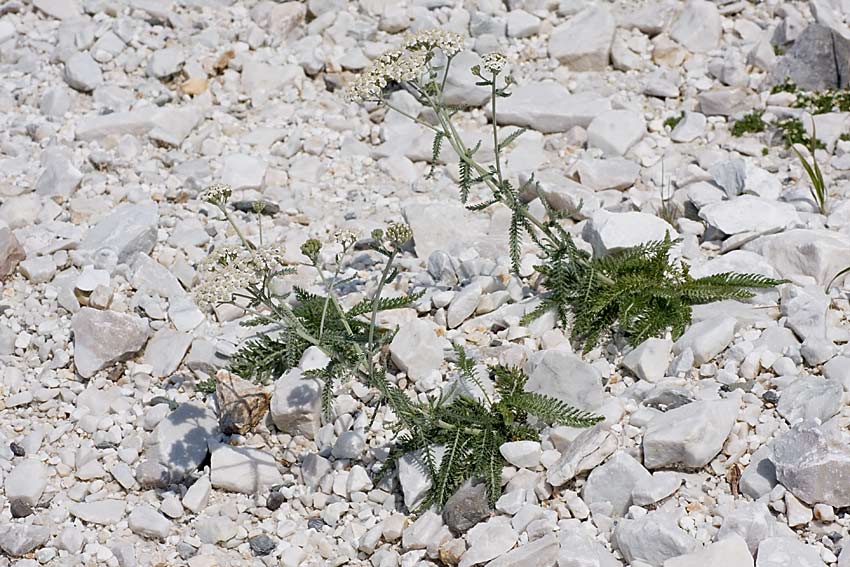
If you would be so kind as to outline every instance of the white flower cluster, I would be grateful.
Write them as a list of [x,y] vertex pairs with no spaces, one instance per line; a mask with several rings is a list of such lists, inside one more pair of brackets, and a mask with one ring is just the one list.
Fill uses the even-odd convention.
[[507,61],[505,55],[497,52],[494,52],[483,55],[481,65],[483,69],[493,74],[499,74],[504,68]]
[[228,184],[216,183],[206,188],[199,194],[199,198],[204,201],[208,202],[212,204],[219,205],[226,203],[232,193],[232,189]]
[[347,88],[346,97],[353,102],[376,101],[380,99],[384,89],[392,82],[411,82],[420,80],[436,50],[442,51],[448,57],[455,56],[463,47],[463,36],[448,31],[435,29],[422,31],[407,35],[399,48],[388,50],[376,59],[372,66],[358,76]]
[[357,242],[358,236],[357,232],[350,229],[341,229],[335,232],[335,240],[345,249],[347,249]]
[[215,305],[231,301],[234,293],[245,289],[250,285],[260,283],[266,273],[275,270],[284,265],[284,249],[282,245],[268,245],[249,250],[241,246],[220,246],[200,265],[202,277],[201,282],[194,290],[195,301],[201,306]]
[[403,39],[402,48],[411,51],[419,51],[432,52],[435,50],[440,50],[448,57],[452,57],[462,50],[464,46],[464,39],[462,35],[444,30],[440,29],[429,29],[407,34]]

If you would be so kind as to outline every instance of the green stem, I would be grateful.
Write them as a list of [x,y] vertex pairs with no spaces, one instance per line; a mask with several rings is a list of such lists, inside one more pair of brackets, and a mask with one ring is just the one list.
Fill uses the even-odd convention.
[[389,255],[385,266],[381,274],[377,288],[373,297],[367,347],[370,352],[366,353],[369,373],[369,383],[372,384],[374,376],[374,357],[375,353],[374,338],[375,330],[377,322],[377,316],[380,304],[381,294],[386,284],[392,269],[393,262],[397,254],[397,250],[392,250]]

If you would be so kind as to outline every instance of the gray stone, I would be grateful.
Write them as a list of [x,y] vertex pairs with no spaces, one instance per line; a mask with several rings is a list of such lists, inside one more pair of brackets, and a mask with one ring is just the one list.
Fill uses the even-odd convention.
[[450,497],[443,508],[442,517],[444,522],[454,534],[459,535],[467,532],[471,528],[490,515],[491,511],[487,494],[486,485],[482,482],[475,482],[468,480]]
[[[106,115],[92,114],[82,116],[75,128],[75,138],[82,141],[101,140],[109,136],[115,135],[119,136],[124,135],[140,136],[145,134],[155,127],[158,109],[149,107],[135,109],[131,111],[117,111]],[[95,95],[104,89],[100,88]]]
[[278,468],[277,462],[273,455],[262,450],[245,447],[236,447],[225,444],[211,444],[212,453],[210,479],[213,487],[223,490],[248,494],[256,494],[261,493],[274,485],[282,484],[283,480]]
[[611,108],[610,100],[591,92],[571,94],[560,84],[553,82],[544,82],[519,86],[512,88],[512,95],[501,102],[497,111],[499,124],[508,125],[524,126],[543,133],[565,132],[576,126],[587,127],[595,117]]
[[185,60],[185,57],[182,49],[178,47],[165,47],[167,48],[157,50],[151,57],[148,63],[147,71],[150,76],[161,79],[169,77],[180,71]]
[[723,522],[717,534],[717,540],[722,540],[733,535],[743,538],[750,552],[755,554],[761,541],[778,534],[778,523],[764,502],[738,502],[730,513],[723,516]]
[[738,87],[717,87],[701,92],[698,96],[699,108],[702,113],[708,116],[722,116],[729,117],[748,110],[752,107],[755,101],[746,89]]
[[52,256],[37,256],[27,258],[20,263],[20,272],[31,282],[35,284],[50,282],[56,274],[57,267]]
[[64,74],[64,79],[68,85],[76,90],[83,92],[91,92],[103,83],[103,76],[100,68],[88,52],[78,52],[70,57],[65,63]]
[[48,90],[43,94],[39,104],[39,109],[45,116],[57,118],[61,117],[71,109],[72,101],[67,89],[62,87],[55,87]]
[[711,401],[700,401],[687,404],[658,415],[650,421],[643,439],[644,463],[647,468],[656,469],[673,465],[681,465],[691,468],[699,468],[709,463],[721,450],[735,423],[739,405],[736,399]]
[[668,223],[662,219],[652,214],[632,211],[628,212],[614,213],[604,210],[599,210],[593,214],[589,223],[584,226],[582,236],[592,246],[595,255],[603,255],[650,241],[663,240],[668,233],[672,240],[678,237],[678,232]]
[[[426,467],[422,450],[403,455],[398,461],[398,479],[401,486],[405,505],[408,510],[415,510],[425,497],[432,484],[431,480]],[[445,452],[445,446],[431,447],[433,462],[438,466]]]
[[321,396],[322,384],[318,379],[304,375],[298,368],[290,370],[278,379],[275,383],[270,405],[270,413],[272,421],[280,431],[294,435],[303,435],[310,439],[314,438],[320,425]]
[[66,198],[71,196],[80,184],[83,177],[82,173],[75,167],[65,152],[61,151],[46,151],[45,170],[36,182],[36,193],[45,196],[58,196]]
[[682,118],[671,132],[670,137],[674,142],[685,143],[690,142],[701,136],[705,133],[707,122],[705,115],[697,112],[685,111]]
[[443,358],[442,342],[436,334],[436,328],[433,323],[425,319],[414,319],[401,325],[389,346],[393,363],[410,377],[414,382],[439,371]]
[[558,560],[559,542],[555,534],[549,533],[540,538],[520,546],[512,550],[488,563],[486,567],[539,567],[554,566]]
[[50,17],[61,20],[65,20],[75,18],[83,15],[78,0],[34,0],[32,4],[37,9]]
[[11,557],[22,557],[28,554],[34,550],[46,544],[50,536],[50,531],[47,527],[22,524],[8,524],[0,527],[0,549],[7,555]]
[[838,508],[850,505],[850,449],[840,430],[832,422],[819,426],[812,422],[804,422],[797,425],[774,440],[771,447],[773,453],[771,459],[776,468],[776,479],[799,499],[809,504],[824,503]]
[[233,190],[254,189],[260,189],[263,185],[264,180],[267,168],[267,163],[262,159],[246,154],[233,154],[226,157],[223,162],[221,182],[231,186]]
[[636,483],[632,490],[632,503],[639,506],[644,506],[658,502],[675,493],[679,488],[683,481],[682,475],[673,471],[655,471],[649,479],[645,478]]
[[520,184],[533,182],[533,191],[529,191],[528,198],[532,198],[537,195],[556,211],[560,211],[580,219],[585,218],[593,211],[599,208],[600,200],[591,188],[585,186],[563,175],[558,169],[548,168],[535,173],[533,181],[530,174],[520,174]]
[[613,516],[624,516],[632,502],[632,491],[639,483],[651,481],[652,476],[640,463],[627,453],[621,451],[616,453],[602,465],[594,469],[588,477],[583,489],[582,498],[589,506],[602,502],[611,503]]
[[577,173],[582,184],[596,191],[613,189],[618,190],[628,189],[636,182],[640,172],[640,166],[631,160],[617,157],[608,159],[596,159],[592,160],[586,159],[579,161],[577,168]]
[[208,444],[219,436],[218,419],[210,409],[198,403],[184,403],[161,420],[153,430],[148,438],[145,449],[145,458],[160,464],[167,470],[172,482],[178,482],[197,469],[206,458],[209,451]]
[[216,516],[214,517],[202,517],[195,521],[195,529],[199,538],[202,543],[213,544],[226,542],[232,539],[237,535],[239,528],[233,520],[224,516]]
[[791,424],[804,420],[818,419],[822,423],[827,421],[837,414],[843,405],[842,398],[844,389],[841,382],[834,380],[826,380],[820,377],[800,376],[787,387],[781,390],[781,395],[777,408],[778,413]]
[[472,282],[455,295],[448,307],[446,315],[448,328],[456,328],[474,313],[482,298],[482,288],[480,284],[476,282]]
[[[580,409],[592,411],[600,407],[603,401],[602,376],[597,368],[584,362],[574,354],[558,350],[547,350],[536,353],[529,358],[529,377],[524,390],[555,397]],[[570,380],[565,380],[564,376],[569,376]]]
[[742,195],[733,199],[708,205],[700,209],[699,216],[707,222],[709,226],[727,235],[733,235],[745,232],[756,232],[769,233],[789,228],[801,222],[794,206],[788,203],[779,202],[750,195]]
[[724,539],[710,544],[704,548],[685,555],[665,560],[662,567],[692,567],[698,565],[702,567],[754,567],[753,558],[748,549],[746,542],[738,535],[732,535]]
[[112,526],[118,523],[123,518],[126,505],[125,500],[111,499],[106,499],[97,501],[73,503],[69,508],[69,511],[72,516],[88,523],[107,526]]
[[524,38],[531,37],[537,34],[540,28],[540,19],[524,10],[518,9],[510,11],[507,15],[507,33],[508,37],[517,38]]
[[26,253],[10,228],[0,228],[0,281],[12,274],[20,262],[26,259]]
[[739,488],[742,493],[756,500],[769,493],[777,483],[775,466],[772,461],[772,451],[769,445],[763,445],[752,454],[750,463],[744,469],[739,480]]
[[203,111],[192,106],[175,109],[165,109],[155,114],[153,121],[153,127],[148,133],[149,138],[162,145],[174,147],[179,147],[200,122],[203,117]]
[[489,100],[490,87],[482,86],[475,84],[479,79],[472,74],[471,70],[473,66],[480,65],[481,59],[479,55],[472,51],[461,51],[453,58],[445,84],[444,91],[444,99],[446,104],[464,106],[480,106]]
[[598,71],[603,70],[608,66],[615,29],[615,21],[608,8],[603,5],[592,5],[552,31],[549,41],[549,55],[574,71]]
[[623,365],[643,381],[656,382],[663,378],[667,369],[673,344],[671,340],[656,338],[649,338],[630,351],[623,359]]
[[[622,567],[622,563],[600,543],[578,529],[562,530],[560,534],[560,548],[557,563],[558,567]],[[525,563],[523,567],[534,563]]]
[[48,467],[36,459],[26,459],[18,463],[7,475],[4,482],[5,496],[10,501],[19,501],[31,506],[36,506],[47,484]]
[[645,121],[640,113],[634,111],[617,109],[603,112],[596,116],[589,125],[587,131],[588,146],[601,149],[606,156],[622,156],[636,143],[641,140],[646,131]]
[[547,481],[554,487],[562,486],[579,474],[588,470],[592,470],[615,452],[618,446],[618,440],[608,427],[603,424],[598,424],[581,432],[566,448],[561,451],[561,457],[547,470]]
[[204,475],[197,479],[188,489],[182,499],[181,504],[188,510],[196,514],[201,512],[206,506],[208,502],[212,486],[208,475]]
[[313,489],[316,489],[326,474],[332,470],[332,466],[329,460],[315,453],[312,453],[305,456],[302,461],[300,471],[301,469],[302,479],[307,486]]
[[337,439],[333,446],[332,453],[333,457],[339,459],[355,459],[360,457],[364,453],[366,446],[364,437],[361,432],[353,431],[348,431],[342,433]]
[[156,332],[148,343],[144,353],[143,362],[153,367],[153,376],[162,378],[169,376],[177,370],[192,342],[192,336],[187,333],[183,333],[166,328],[163,328]]
[[89,378],[99,371],[117,362],[127,360],[144,347],[149,335],[149,326],[145,320],[135,316],[84,307],[74,315],[71,321],[71,327],[74,334],[74,362],[77,372],[85,378]]
[[502,232],[492,232],[489,220],[468,210],[456,201],[435,201],[430,203],[410,202],[403,205],[403,213],[406,221],[412,229],[415,250],[418,257],[427,258],[438,249],[453,255],[469,248],[475,248],[481,256],[487,258],[495,258],[506,253],[506,240]]
[[165,539],[170,533],[172,529],[172,522],[149,505],[141,505],[134,508],[128,518],[128,524],[131,531],[140,536],[153,539]]
[[838,233],[806,229],[796,229],[777,234],[764,236],[744,245],[744,249],[759,253],[784,277],[800,275],[811,276],[821,285],[825,285],[840,271],[850,264],[850,239]]
[[759,544],[757,556],[756,567],[827,567],[816,547],[788,537],[773,537],[764,540]]
[[264,534],[252,537],[249,541],[249,545],[253,553],[257,556],[265,556],[270,554],[277,548],[277,543],[271,538]]
[[79,251],[92,257],[104,254],[114,254],[120,263],[126,262],[139,252],[149,254],[156,242],[157,229],[159,218],[158,206],[154,203],[123,204],[107,216],[99,220],[88,232],[79,246]]
[[773,84],[779,84],[789,80],[797,84],[799,88],[809,91],[819,91],[832,88],[846,88],[850,82],[850,62],[847,57],[850,52],[850,41],[834,30],[818,23],[812,23],[806,27],[791,47],[777,62],[770,75],[770,79]]
[[665,510],[657,510],[639,518],[621,520],[615,528],[612,539],[612,546],[619,551],[628,562],[632,564],[639,561],[655,566],[660,566],[666,560],[689,553],[695,549],[698,543],[678,526],[676,516]]
[[723,18],[720,14],[716,5],[704,0],[689,0],[673,23],[670,29],[670,37],[692,52],[708,52],[718,47],[721,39]]
[[737,320],[732,317],[723,315],[692,324],[678,340],[673,344],[673,352],[677,355],[688,349],[692,351],[695,363],[699,365],[709,362],[730,345],[734,337]]
[[461,558],[458,567],[470,567],[480,563],[484,563],[506,554],[517,542],[518,535],[511,525],[510,519],[502,516],[491,518],[488,522],[478,524],[467,532],[467,538],[468,548]]

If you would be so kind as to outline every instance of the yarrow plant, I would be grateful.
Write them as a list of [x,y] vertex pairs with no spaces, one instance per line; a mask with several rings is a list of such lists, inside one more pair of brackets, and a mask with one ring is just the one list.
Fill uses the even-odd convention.
[[[514,271],[518,272],[523,240],[531,240],[539,249],[543,262],[536,268],[547,291],[540,306],[528,316],[535,317],[553,310],[561,324],[572,327],[573,337],[589,349],[617,327],[634,345],[647,337],[671,330],[676,337],[691,320],[691,305],[724,299],[751,297],[749,289],[776,286],[780,281],[758,275],[727,273],[694,279],[683,264],[670,261],[668,254],[676,241],[652,242],[598,259],[578,249],[565,226],[565,213],[554,208],[541,194],[533,177],[519,188],[503,173],[502,160],[503,151],[526,130],[519,128],[500,138],[497,108],[497,100],[509,96],[513,78],[505,72],[507,60],[503,54],[491,53],[481,56],[481,63],[471,68],[478,86],[489,87],[494,160],[485,164],[476,158],[481,142],[470,148],[461,137],[453,120],[458,109],[445,103],[444,92],[446,80],[453,60],[464,44],[462,37],[446,32],[428,31],[411,35],[353,82],[348,92],[349,100],[380,105],[408,117],[434,133],[432,162],[436,164],[443,143],[447,142],[458,158],[460,199],[470,210],[481,211],[499,203],[512,211],[508,237],[510,255]],[[393,105],[389,95],[398,88],[406,91],[431,113],[415,115]],[[539,219],[530,211],[527,196],[539,197],[546,214]],[[471,190],[484,186],[486,197],[471,203]],[[414,60],[416,65],[405,65],[403,74],[389,62]],[[418,38],[441,37],[440,42]]]

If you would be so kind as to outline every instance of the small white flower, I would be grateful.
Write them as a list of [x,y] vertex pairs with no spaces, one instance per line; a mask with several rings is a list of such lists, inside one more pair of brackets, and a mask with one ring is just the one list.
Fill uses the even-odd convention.
[[199,195],[200,199],[215,205],[222,205],[227,202],[232,193],[232,189],[229,185],[221,183],[218,183],[211,185],[202,191]]
[[463,49],[463,36],[443,30],[424,30],[406,36],[400,48],[390,49],[377,58],[371,66],[357,77],[346,89],[346,98],[353,102],[371,102],[380,100],[384,90],[390,83],[407,82],[415,82],[421,79],[436,51],[441,51],[447,56],[453,56]]
[[348,229],[341,229],[335,232],[335,239],[342,247],[346,249],[353,245],[357,240],[358,236],[356,232],[352,230]]
[[507,61],[505,55],[497,52],[494,52],[483,55],[481,66],[490,73],[497,74],[503,70]]
[[282,245],[272,244],[252,249],[248,249],[242,246],[220,246],[202,262],[200,267],[201,281],[194,291],[195,298],[200,307],[230,302],[235,293],[262,282],[264,276],[284,265],[284,249]]

